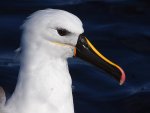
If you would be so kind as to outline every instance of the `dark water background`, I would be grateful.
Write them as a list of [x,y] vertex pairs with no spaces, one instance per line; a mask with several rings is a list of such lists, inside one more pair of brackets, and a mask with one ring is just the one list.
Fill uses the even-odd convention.
[[73,81],[73,90],[75,109],[75,113],[150,113],[150,8],[150,4],[148,0],[56,0],[42,0],[21,0],[23,1],[15,0],[14,1],[8,0],[1,0],[0,3],[0,85],[3,86],[7,94],[7,97],[11,96],[15,86],[19,69],[19,58],[15,51],[19,46],[20,36],[21,38],[21,32],[20,27],[24,21],[26,17],[33,12],[40,9],[50,8],[54,8],[66,10],[78,16],[83,22],[86,36],[91,40],[96,47],[106,56],[113,61],[117,63],[125,70],[127,78],[126,82],[123,86],[119,86],[118,83],[102,71],[85,62],[78,59],[69,59],[69,66]]

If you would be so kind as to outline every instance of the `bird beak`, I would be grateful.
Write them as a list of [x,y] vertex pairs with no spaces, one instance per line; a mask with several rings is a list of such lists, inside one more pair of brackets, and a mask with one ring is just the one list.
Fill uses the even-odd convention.
[[91,43],[86,37],[81,34],[78,39],[77,44],[74,51],[74,56],[78,57],[96,66],[97,67],[102,69],[109,74],[118,81],[119,81],[120,85],[122,85],[124,83],[125,79],[125,74],[122,68],[116,64],[112,62],[102,55]]

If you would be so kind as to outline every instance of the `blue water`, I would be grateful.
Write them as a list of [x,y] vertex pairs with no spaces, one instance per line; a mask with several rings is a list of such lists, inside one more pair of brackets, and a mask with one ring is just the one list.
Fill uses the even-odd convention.
[[88,38],[96,47],[99,50],[106,56],[110,59],[118,64],[124,69],[126,73],[127,79],[124,85],[120,86],[115,80],[110,77],[104,72],[85,62],[79,59],[69,59],[69,69],[73,82],[73,92],[75,108],[75,113],[150,113],[150,13],[149,2],[145,0],[141,1],[131,0],[107,0],[104,2],[103,0],[99,1],[92,2],[91,0],[60,0],[56,2],[55,0],[47,1],[49,0],[39,1],[41,0],[35,1],[24,0],[21,2],[18,1],[12,2],[10,0],[0,1],[0,85],[4,87],[8,98],[10,97],[14,89],[16,84],[19,67],[19,57],[15,51],[19,46],[21,34],[20,26],[21,26],[27,16],[33,12],[40,9],[50,8],[54,8],[63,9],[73,13],[79,17],[83,21],[85,32],[85,34]]

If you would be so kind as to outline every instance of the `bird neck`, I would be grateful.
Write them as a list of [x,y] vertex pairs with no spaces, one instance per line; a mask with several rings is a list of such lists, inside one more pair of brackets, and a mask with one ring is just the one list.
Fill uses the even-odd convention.
[[8,102],[9,109],[13,109],[11,110],[16,112],[14,113],[25,113],[23,112],[30,113],[34,113],[32,112],[41,113],[51,113],[49,112],[58,113],[73,113],[72,89],[71,86],[72,82],[68,69],[67,61],[65,59],[59,58],[50,57],[44,53],[38,52],[32,53],[34,52],[24,53],[23,51],[22,55],[22,59],[18,82],[15,91],[12,96]]

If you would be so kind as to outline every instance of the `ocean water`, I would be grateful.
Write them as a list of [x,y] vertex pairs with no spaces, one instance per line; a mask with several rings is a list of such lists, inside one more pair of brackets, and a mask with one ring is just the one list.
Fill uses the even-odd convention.
[[15,87],[18,75],[20,65],[19,60],[19,56],[16,51],[19,46],[21,36],[21,32],[22,32],[20,28],[27,16],[28,16],[33,12],[37,10],[48,8],[53,8],[66,10],[78,16],[82,21],[84,26],[85,32],[84,33],[97,49],[101,52],[108,58],[120,65],[124,69],[126,73],[126,81],[124,85],[120,86],[115,80],[108,76],[108,74],[97,68],[88,63],[76,58],[68,59],[69,69],[73,82],[73,91],[75,111],[77,113],[150,113],[150,13],[149,2],[145,0],[141,1],[131,0],[105,0],[107,1],[99,0],[58,0],[57,2],[54,0],[49,1],[47,0],[42,1],[38,0],[36,1],[22,0],[22,2],[17,0],[12,3],[10,0],[0,1],[0,85],[4,87],[8,98],[10,97]]

